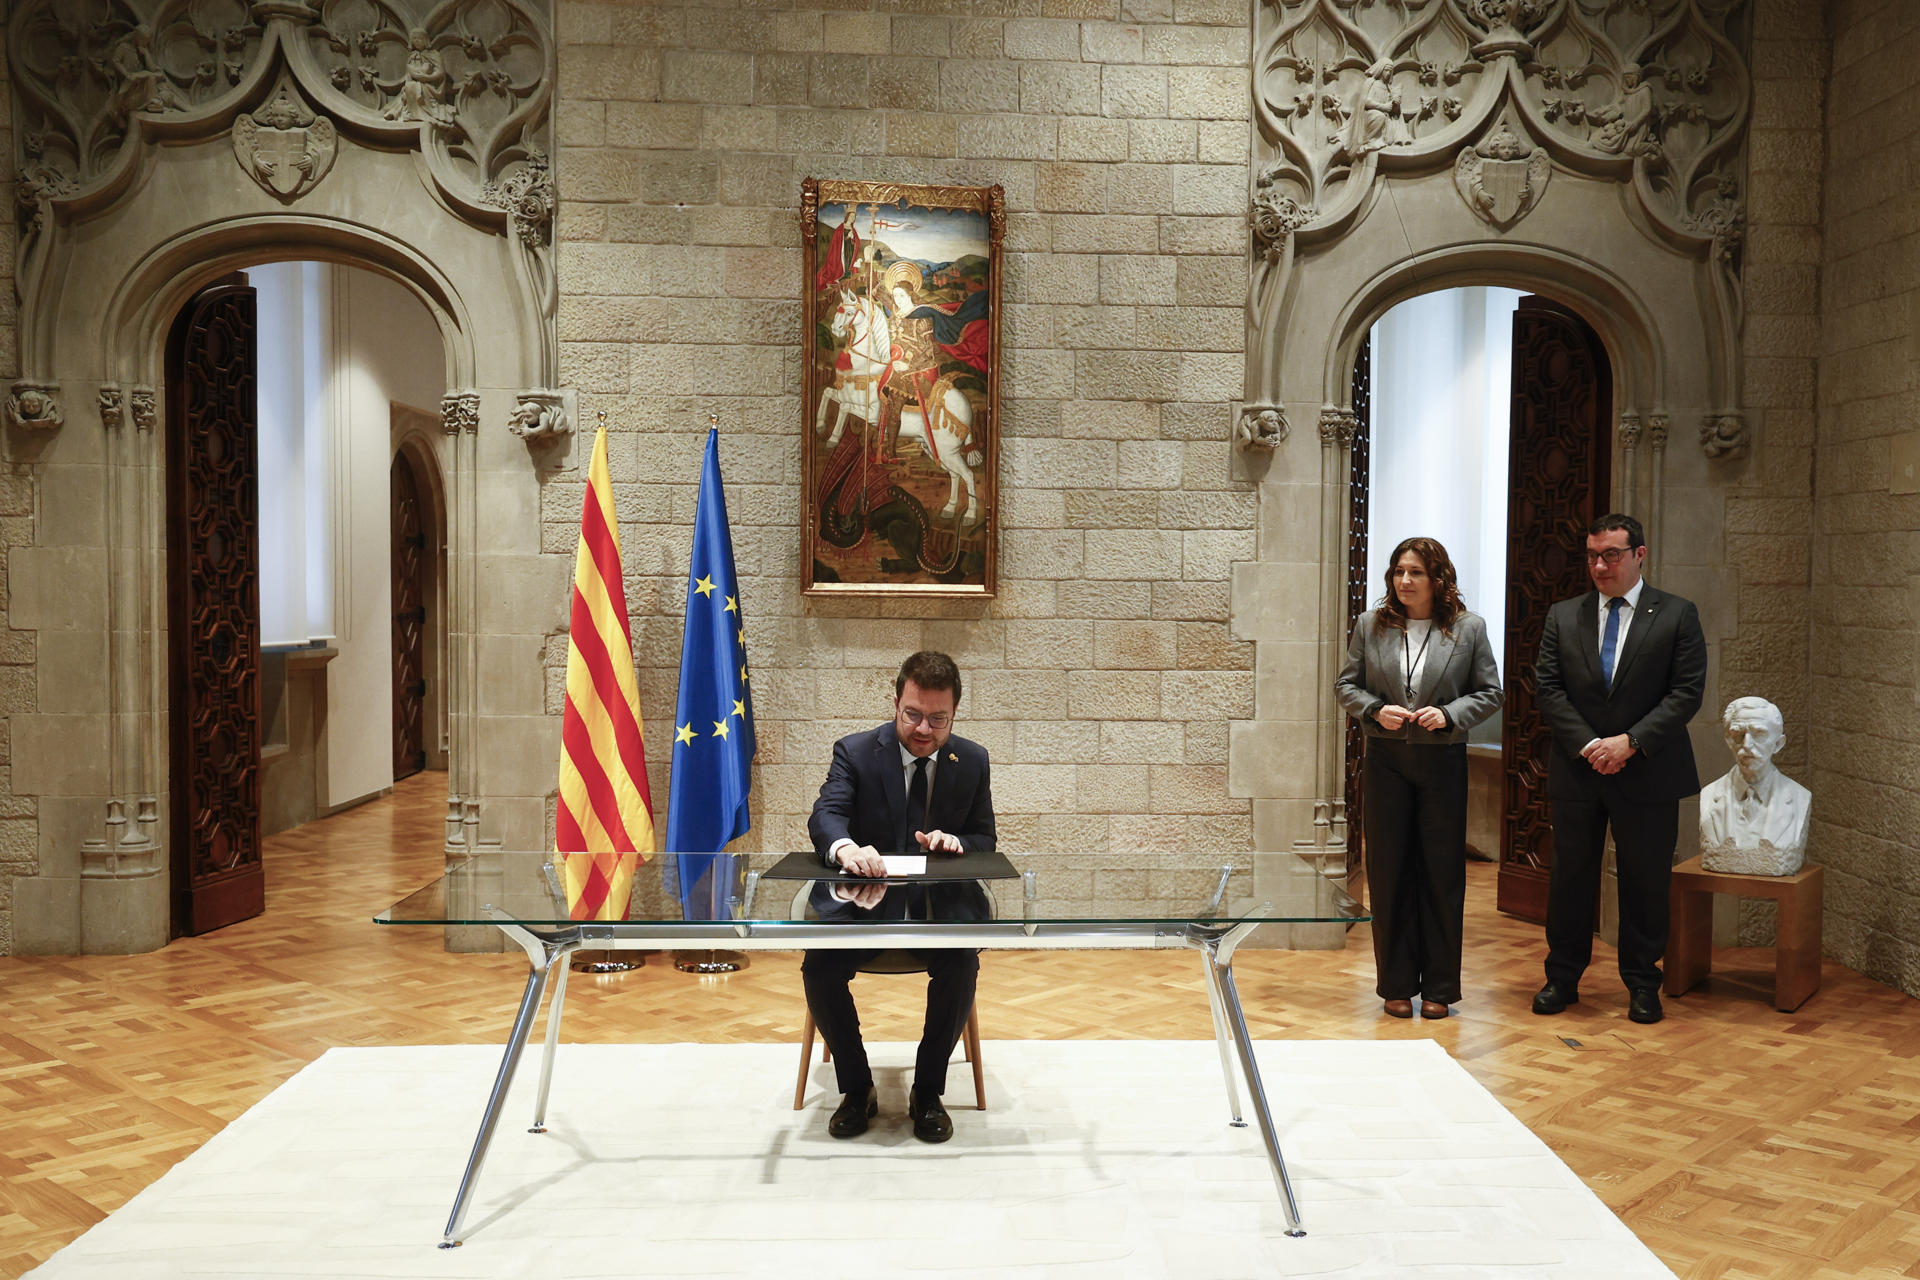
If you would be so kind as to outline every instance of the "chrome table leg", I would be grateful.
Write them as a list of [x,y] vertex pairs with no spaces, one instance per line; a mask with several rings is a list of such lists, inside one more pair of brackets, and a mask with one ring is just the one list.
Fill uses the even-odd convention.
[[571,965],[562,962],[553,983],[553,992],[549,1005],[541,1071],[534,1118],[529,1132],[538,1134],[547,1132],[545,1122],[552,1072],[563,1013],[565,997]]
[[1212,956],[1202,949],[1203,971],[1220,1061],[1232,1118],[1230,1123],[1232,1127],[1246,1127],[1246,1122],[1242,1115],[1237,1084],[1232,1063],[1232,1052]]
[[1202,950],[1218,990],[1225,1020],[1232,1035],[1281,1202],[1288,1236],[1297,1238],[1307,1234],[1301,1224],[1297,1204],[1274,1127],[1231,967],[1233,951],[1251,929],[1244,925],[1229,929],[1195,928],[1188,932],[1188,942]]
[[510,926],[502,928],[529,952],[530,972],[505,1050],[441,1243],[442,1250],[460,1246],[460,1230],[521,1054],[556,960],[564,967],[566,958],[577,946],[577,942],[561,943],[532,937],[520,929]]

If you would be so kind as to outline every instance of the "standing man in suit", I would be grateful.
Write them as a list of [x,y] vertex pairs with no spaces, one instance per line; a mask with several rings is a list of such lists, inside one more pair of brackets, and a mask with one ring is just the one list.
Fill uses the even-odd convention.
[[[884,877],[883,853],[957,854],[997,847],[987,751],[975,742],[951,735],[962,683],[956,664],[944,653],[921,651],[906,658],[896,677],[893,721],[839,740],[808,825],[813,844],[826,865],[851,877]],[[879,1106],[849,986],[855,973],[877,950],[808,950],[801,971],[809,1009],[831,1054],[843,1100],[828,1123],[831,1136],[848,1139],[864,1132]],[[908,1102],[914,1133],[923,1142],[945,1142],[953,1130],[942,1101],[949,1058],[973,1007],[979,962],[973,950],[931,948],[915,952],[929,969],[927,1013]],[[965,921],[988,919],[985,896],[976,881],[904,886],[822,882],[815,895],[825,914],[838,913],[853,918]]]
[[1694,604],[1646,584],[1641,576],[1648,552],[1640,523],[1628,515],[1610,514],[1593,521],[1586,534],[1586,563],[1596,591],[1553,605],[1546,619],[1537,662],[1537,705],[1551,730],[1553,743],[1549,774],[1554,840],[1547,914],[1546,982],[1532,1001],[1535,1014],[1556,1014],[1578,999],[1578,983],[1589,962],[1605,837],[1610,825],[1615,842],[1619,900],[1619,972],[1630,993],[1629,1019],[1640,1024],[1661,1020],[1659,963],[1668,941],[1670,872],[1677,840],[1679,800],[1700,791],[1687,725],[1703,700],[1707,664],[1704,634]]

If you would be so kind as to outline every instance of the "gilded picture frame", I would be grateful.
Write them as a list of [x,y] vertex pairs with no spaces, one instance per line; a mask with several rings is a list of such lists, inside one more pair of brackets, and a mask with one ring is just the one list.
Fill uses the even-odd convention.
[[1000,319],[1004,196],[1002,187],[936,186],[806,178],[802,186],[803,461],[802,584],[806,595],[993,597],[997,592]]

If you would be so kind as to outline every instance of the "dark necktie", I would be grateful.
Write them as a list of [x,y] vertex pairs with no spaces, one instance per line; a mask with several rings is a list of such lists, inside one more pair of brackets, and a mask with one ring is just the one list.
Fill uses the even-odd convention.
[[1611,689],[1614,677],[1620,628],[1620,608],[1626,603],[1623,597],[1613,597],[1608,600],[1608,615],[1604,629],[1601,647],[1601,662],[1607,687]]
[[913,773],[907,796],[907,822],[906,837],[902,843],[902,851],[911,851],[917,848],[917,843],[912,838],[914,831],[925,831],[928,796],[927,770],[929,762],[928,758],[922,757],[914,760]]

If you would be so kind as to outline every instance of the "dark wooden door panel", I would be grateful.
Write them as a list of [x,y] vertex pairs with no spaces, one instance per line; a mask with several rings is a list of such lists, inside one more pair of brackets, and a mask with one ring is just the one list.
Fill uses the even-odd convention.
[[176,935],[199,935],[260,913],[265,906],[260,834],[259,646],[255,298],[246,284],[222,282],[193,297],[176,321],[169,345],[167,438],[171,871]]
[[[1370,505],[1371,335],[1362,341],[1355,363],[1352,380],[1352,404],[1356,422],[1350,460],[1350,512],[1345,635],[1350,635],[1355,622],[1368,605],[1368,534]],[[1346,878],[1351,891],[1359,894],[1364,880],[1364,864],[1362,771],[1365,737],[1357,720],[1346,717],[1346,759],[1344,785],[1347,820]]]
[[1534,665],[1548,607],[1590,588],[1583,559],[1585,526],[1608,509],[1610,491],[1612,374],[1603,343],[1579,316],[1559,303],[1532,296],[1524,298],[1514,316],[1504,675],[1502,853],[1498,873],[1498,909],[1543,923],[1552,847],[1551,817],[1546,788],[1551,737],[1538,710]]
[[428,541],[417,476],[405,452],[395,454],[390,476],[391,582],[393,614],[392,632],[393,772],[395,780],[409,776],[425,767],[425,648]]

